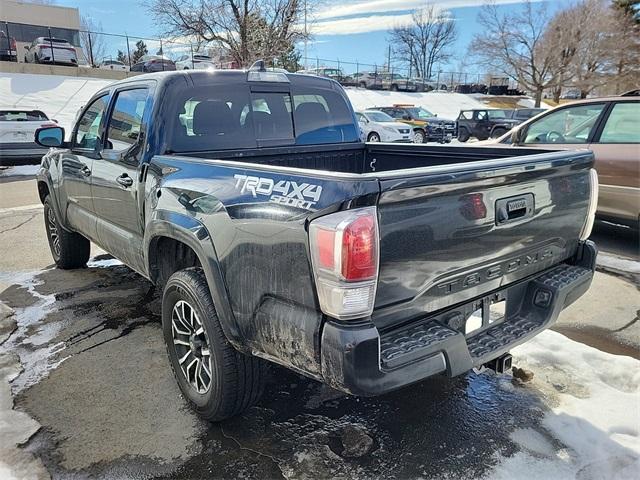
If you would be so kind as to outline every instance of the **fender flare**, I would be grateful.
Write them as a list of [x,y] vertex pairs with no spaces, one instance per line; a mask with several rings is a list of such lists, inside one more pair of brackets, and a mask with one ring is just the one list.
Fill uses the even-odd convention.
[[143,244],[143,251],[146,257],[148,275],[151,279],[153,270],[151,250],[158,239],[162,237],[170,238],[184,243],[192,249],[198,258],[203,269],[222,329],[229,342],[238,350],[246,350],[240,330],[230,305],[228,293],[211,235],[203,224],[195,218],[179,213],[166,210],[155,210],[146,226]]

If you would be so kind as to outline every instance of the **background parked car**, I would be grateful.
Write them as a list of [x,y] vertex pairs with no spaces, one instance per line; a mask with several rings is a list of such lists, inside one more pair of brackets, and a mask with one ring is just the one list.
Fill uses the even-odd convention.
[[0,107],[0,165],[12,165],[20,163],[26,163],[30,161],[39,160],[48,150],[40,146],[35,143],[34,138],[35,132],[38,128],[50,126],[58,126],[55,122],[49,119],[45,113],[39,110],[35,110],[11,108],[4,108]]
[[368,142],[395,142],[410,143],[414,140],[411,132],[411,128],[406,124],[397,121],[385,113],[378,110],[366,110],[361,112],[356,112],[359,124],[364,134],[363,139]]
[[376,110],[380,110],[397,120],[412,126],[414,137],[414,143],[424,143],[430,141],[436,141],[442,143],[450,143],[452,139],[456,136],[456,124],[454,120],[443,119],[423,108],[415,105],[396,104],[390,107],[375,107]]
[[124,63],[117,60],[104,60],[99,66],[98,68],[102,69],[118,71],[128,71],[129,67],[125,64]]
[[640,98],[632,96],[618,96],[582,100],[559,106],[525,122],[514,130],[493,141],[499,145],[510,145],[515,141],[516,145],[541,147],[546,145],[558,149],[588,148],[595,153],[595,168],[598,173],[600,186],[597,215],[601,218],[628,225],[636,229],[640,228]]
[[305,70],[301,70],[296,73],[315,75],[330,78],[336,81],[345,86],[356,86],[357,84],[354,78],[350,76],[344,74],[342,70],[338,68],[328,67],[321,67],[317,68],[313,68]]
[[131,66],[131,72],[155,72],[176,70],[176,64],[171,60],[165,57],[157,55],[144,55],[138,62]]
[[511,118],[513,111],[506,109],[474,109],[470,110],[461,110],[457,120],[458,140],[465,143],[469,138],[474,137],[480,140],[485,140],[489,138],[496,138],[501,136],[510,130],[515,126],[522,122],[522,120]]
[[522,109],[516,109],[512,110],[510,118],[513,119],[518,120],[522,122],[529,119],[534,117],[542,113],[547,111],[547,109],[541,108],[524,108]]
[[17,62],[17,52],[16,41],[14,37],[8,36],[4,31],[0,31],[0,61],[6,61]]
[[382,81],[382,88],[386,90],[397,91],[409,91],[413,92],[417,89],[416,85],[413,81],[406,77],[402,75],[398,74],[393,74],[387,72],[379,74]]
[[77,66],[78,62],[77,53],[75,47],[65,40],[49,37],[37,37],[29,46],[25,46],[26,51],[24,59],[26,63],[42,63],[66,65]]
[[382,81],[379,74],[375,72],[359,72],[353,76],[355,84],[361,88],[374,89],[382,89]]
[[201,69],[214,69],[215,65],[213,60],[210,56],[202,54],[193,54],[193,59],[191,55],[182,55],[176,62],[176,70]]

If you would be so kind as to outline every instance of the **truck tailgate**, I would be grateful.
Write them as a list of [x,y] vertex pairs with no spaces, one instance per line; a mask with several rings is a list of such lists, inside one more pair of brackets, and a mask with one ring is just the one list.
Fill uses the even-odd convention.
[[381,192],[378,204],[380,239],[380,270],[373,321],[380,329],[481,296],[562,262],[575,254],[588,209],[590,185],[590,170],[593,164],[592,152],[583,151],[556,152],[447,166],[399,171],[380,176]]

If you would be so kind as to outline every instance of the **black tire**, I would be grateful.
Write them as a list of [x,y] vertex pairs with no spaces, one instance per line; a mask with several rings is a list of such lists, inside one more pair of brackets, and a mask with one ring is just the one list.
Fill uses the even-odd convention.
[[376,133],[376,132],[372,132],[368,135],[367,140],[367,142],[380,142],[381,140],[379,134]]
[[[192,409],[205,419],[214,422],[221,421],[237,415],[256,403],[262,395],[267,374],[267,362],[256,357],[243,354],[234,349],[227,339],[220,324],[203,270],[195,267],[176,272],[169,279],[164,289],[162,305],[162,320],[164,339],[173,372],[182,393]],[[173,320],[179,321],[179,312],[184,305],[187,310],[192,307],[196,317],[195,325],[201,325],[203,333],[196,335],[199,328],[193,330],[189,337],[189,347],[174,344],[174,333]],[[199,380],[194,377],[196,386],[188,379],[179,359],[177,350],[181,348],[182,362],[192,364],[198,356],[198,348],[200,348],[200,365],[195,362],[193,377],[200,367]],[[210,375],[208,389],[204,389],[207,375],[204,351],[205,346],[208,350]],[[175,333],[178,340],[186,335],[179,333]],[[182,331],[188,331],[188,324]],[[201,382],[203,388],[197,387]],[[192,370],[187,366],[186,371]]]
[[503,128],[495,128],[491,133],[491,138],[498,138],[505,134],[507,130]]
[[45,228],[49,244],[53,258],[58,268],[63,269],[75,269],[85,267],[90,255],[90,241],[80,234],[66,230],[60,223],[52,204],[51,197],[47,196],[44,201],[44,212]]
[[414,132],[413,139],[413,143],[425,143],[427,139],[424,131],[420,129],[415,129]]
[[366,88],[367,85],[366,82],[362,81],[364,82],[360,82],[359,85],[360,88]]
[[392,84],[390,88],[391,91],[397,92],[398,90],[398,85],[394,84]]
[[464,129],[460,129],[458,133],[458,141],[463,142],[463,143],[468,141],[470,137],[468,130]]

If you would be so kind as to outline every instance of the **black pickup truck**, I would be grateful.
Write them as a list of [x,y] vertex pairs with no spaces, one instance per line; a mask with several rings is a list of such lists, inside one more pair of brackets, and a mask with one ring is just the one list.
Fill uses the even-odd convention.
[[162,322],[169,359],[182,392],[199,415],[215,421],[233,416],[259,400],[269,360],[354,395],[378,395],[441,373],[453,377],[481,364],[504,370],[509,349],[547,328],[564,308],[589,289],[597,250],[588,240],[595,211],[597,180],[590,151],[548,151],[522,148],[460,147],[361,143],[355,115],[341,86],[333,80],[310,76],[269,72],[258,67],[245,71],[186,71],[149,74],[114,83],[95,94],[80,114],[67,141],[61,127],[43,128],[35,134],[39,145],[52,147],[42,160],[37,180],[49,242],[56,265],[62,269],[82,268],[88,260],[91,240],[163,289]]

